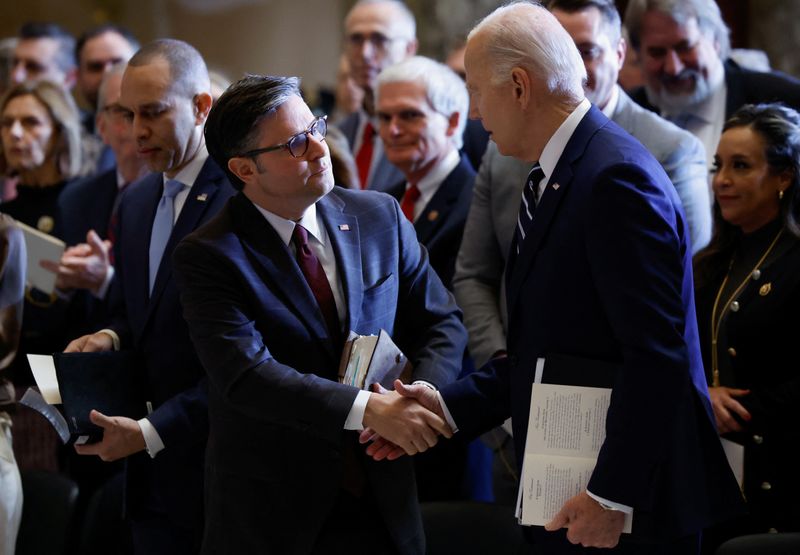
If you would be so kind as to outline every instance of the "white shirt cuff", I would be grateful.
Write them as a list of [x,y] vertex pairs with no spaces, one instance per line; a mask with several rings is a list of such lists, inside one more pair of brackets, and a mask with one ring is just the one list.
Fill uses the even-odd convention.
[[437,399],[441,407],[448,425],[449,425],[453,433],[457,433],[458,428],[439,391],[437,389],[436,393]]
[[363,423],[363,419],[368,401],[370,396],[370,392],[364,390],[360,390],[348,414],[344,427],[345,430],[361,430],[364,428]]
[[608,510],[614,510],[622,512],[626,514],[633,514],[633,507],[614,502],[603,498],[598,496],[587,490],[587,494],[593,499],[602,505]]
[[106,275],[104,281],[96,291],[92,291],[93,296],[101,300],[105,299],[107,293],[110,286],[112,280],[114,276],[115,270],[113,265],[109,265],[107,269]]
[[96,333],[104,333],[110,336],[112,340],[113,348],[114,351],[119,351],[121,345],[119,336],[114,330],[110,329],[101,329]]
[[147,418],[142,418],[136,422],[138,422],[144,438],[148,455],[153,459],[165,447],[158,433],[153,425],[149,421]]

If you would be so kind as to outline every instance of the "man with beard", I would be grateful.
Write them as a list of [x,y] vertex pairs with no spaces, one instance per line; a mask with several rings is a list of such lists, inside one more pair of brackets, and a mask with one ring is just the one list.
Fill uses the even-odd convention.
[[633,97],[636,101],[696,135],[703,142],[710,167],[724,121],[743,104],[780,101],[796,108],[800,106],[800,81],[778,72],[756,72],[741,67],[729,57],[730,50],[729,29],[722,20],[718,5],[712,0],[630,0],[626,11],[625,22],[633,48],[638,52],[646,85],[634,92]]

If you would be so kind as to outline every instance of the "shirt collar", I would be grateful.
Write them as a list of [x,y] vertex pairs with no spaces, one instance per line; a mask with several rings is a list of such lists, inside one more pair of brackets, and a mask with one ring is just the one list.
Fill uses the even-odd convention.
[[256,208],[266,219],[279,235],[284,244],[288,246],[291,241],[294,229],[297,224],[301,225],[307,230],[309,235],[315,238],[318,242],[324,246],[326,236],[323,232],[317,216],[316,208],[316,204],[312,204],[305,212],[299,221],[288,220],[269,211],[254,203],[253,204]]
[[616,110],[618,104],[619,96],[619,89],[617,84],[612,89],[610,98],[605,107],[602,108],[602,112],[607,118],[611,119]]
[[429,196],[433,196],[447,176],[453,171],[460,161],[460,156],[457,150],[453,149],[434,165],[426,175],[419,180],[417,187],[423,197]]
[[591,107],[591,103],[585,97],[581,102],[574,110],[564,121],[546,144],[539,159],[539,163],[546,179],[550,178],[566,146],[578,125]]
[[[198,176],[209,155],[205,143],[203,142],[195,155],[172,179],[179,181],[190,188],[194,183]],[[166,174],[162,174],[165,184],[167,180]]]

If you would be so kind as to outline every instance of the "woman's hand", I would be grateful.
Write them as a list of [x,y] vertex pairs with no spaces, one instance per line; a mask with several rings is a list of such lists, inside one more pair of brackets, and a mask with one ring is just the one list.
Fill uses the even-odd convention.
[[750,390],[727,388],[729,387],[709,387],[709,393],[711,402],[715,417],[718,430],[721,435],[730,432],[738,432],[742,431],[742,427],[734,416],[735,414],[742,420],[746,422],[751,420],[751,415],[737,399],[749,394]]

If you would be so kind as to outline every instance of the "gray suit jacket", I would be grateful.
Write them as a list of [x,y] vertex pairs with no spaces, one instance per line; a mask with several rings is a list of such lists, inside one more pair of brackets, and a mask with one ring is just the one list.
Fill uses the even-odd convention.
[[[507,318],[503,274],[520,204],[521,190],[530,169],[529,165],[513,158],[500,155],[495,144],[490,142],[479,169],[473,191],[473,198],[456,264],[453,286],[456,299],[464,314],[464,321],[469,333],[469,350],[479,368],[499,350],[505,350]],[[684,209],[694,252],[706,245],[711,235],[711,207],[704,148],[696,137],[637,105],[620,89],[619,100],[612,120],[639,140],[661,164],[675,187]]]
[[[401,171],[388,160],[382,150],[377,158],[373,158],[372,165],[366,186],[364,188],[381,191],[386,191],[398,182],[405,179]],[[336,124],[339,129],[346,137],[350,151],[355,155],[354,148],[361,119],[365,115],[361,112],[355,112]],[[380,143],[380,138],[376,136],[375,141]]]

